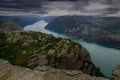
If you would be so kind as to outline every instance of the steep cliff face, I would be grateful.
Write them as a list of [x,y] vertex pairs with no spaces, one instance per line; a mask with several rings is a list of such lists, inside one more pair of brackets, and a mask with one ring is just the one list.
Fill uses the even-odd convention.
[[92,62],[89,54],[86,49],[79,44],[68,39],[60,38],[56,38],[51,35],[44,34],[39,32],[33,32],[29,31],[25,32],[20,31],[22,32],[10,32],[8,33],[0,32],[0,58],[5,59],[9,61],[10,61],[10,63],[26,67],[33,69],[38,66],[43,66],[45,65],[53,67],[53,68],[68,69],[80,70],[85,73],[95,76],[102,76],[104,75],[100,72],[99,68],[96,68],[94,64]]
[[106,17],[98,17],[82,16],[63,16],[59,17],[52,22],[46,26],[46,29],[48,29],[52,31],[59,32],[57,33],[65,34],[72,37],[88,41],[96,43],[103,45],[112,46],[119,48],[120,48],[120,23],[119,25],[120,21],[120,18]]
[[[33,70],[26,68],[21,67],[19,66],[15,66],[11,65],[8,61],[2,60],[0,58],[0,80],[109,80],[101,77],[93,77],[89,75],[82,73],[81,71],[73,70],[58,69],[54,69],[50,67],[45,66],[37,67]],[[118,80],[120,79],[115,79]]]
[[4,20],[0,20],[0,31],[5,32],[20,31],[21,29],[18,25],[13,22]]

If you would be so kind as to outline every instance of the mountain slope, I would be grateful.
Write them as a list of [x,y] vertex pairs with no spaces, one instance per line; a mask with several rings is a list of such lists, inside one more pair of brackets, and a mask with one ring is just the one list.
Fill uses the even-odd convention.
[[102,45],[113,46],[119,48],[120,48],[120,23],[119,25],[120,21],[120,20],[119,16],[118,18],[114,17],[100,17],[84,16],[62,16],[60,17],[59,17],[52,22],[46,26],[46,29],[50,29],[49,30],[57,32],[63,34],[76,38],[92,42],[97,43]]
[[99,68],[96,68],[94,64],[92,62],[89,54],[86,49],[79,44],[68,39],[60,38],[56,38],[51,35],[44,34],[39,32],[32,32],[30,31],[24,32],[20,31],[22,32],[10,32],[8,33],[0,32],[0,58],[5,59],[9,61],[10,61],[10,63],[26,67],[34,69],[32,68],[34,68],[38,66],[43,66],[45,65],[50,66],[54,68],[69,69],[81,70],[82,71],[85,73],[96,76],[102,76],[104,75],[100,72]]
[[9,21],[4,20],[0,20],[0,31],[5,32],[18,31],[22,30],[21,29],[16,23]]

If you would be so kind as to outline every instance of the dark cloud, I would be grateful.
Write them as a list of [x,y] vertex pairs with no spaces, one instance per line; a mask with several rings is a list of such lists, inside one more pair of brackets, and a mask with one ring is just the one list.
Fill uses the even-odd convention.
[[24,13],[24,14],[29,12],[29,14],[34,14],[55,15],[82,15],[80,14],[85,15],[83,14],[88,15],[104,15],[111,14],[116,15],[114,14],[120,15],[120,9],[119,4],[120,6],[120,0],[98,0],[100,1],[96,0],[0,0],[0,14],[6,13],[7,15],[7,12],[12,14],[12,12],[15,13]]
[[38,1],[40,0],[36,1],[34,1],[30,0],[32,1],[24,0],[19,1],[21,0],[18,1],[14,0],[2,0],[4,1],[0,1],[0,7],[1,7],[5,8],[3,7],[7,8],[5,7],[10,8],[18,8],[25,7],[23,8],[30,7],[30,8],[33,7],[41,7],[41,2]]

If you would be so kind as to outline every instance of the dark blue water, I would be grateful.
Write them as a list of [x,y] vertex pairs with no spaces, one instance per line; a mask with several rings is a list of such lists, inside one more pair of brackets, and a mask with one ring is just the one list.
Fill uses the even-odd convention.
[[86,48],[87,48],[87,49],[90,54],[92,60],[95,64],[98,68],[99,67],[104,74],[105,76],[110,77],[111,75],[111,73],[114,67],[118,64],[120,64],[120,50],[112,48],[110,48],[102,46],[92,43],[90,43],[76,39],[73,41],[75,41],[81,44]]

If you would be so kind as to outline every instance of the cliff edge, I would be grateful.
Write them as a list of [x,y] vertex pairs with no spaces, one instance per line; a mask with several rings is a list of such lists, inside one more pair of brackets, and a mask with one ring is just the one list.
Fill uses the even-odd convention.
[[70,70],[58,69],[54,69],[50,67],[47,67],[43,66],[45,67],[40,67],[40,66],[35,69],[36,70],[30,70],[32,69],[25,68],[18,66],[14,66],[12,65],[7,61],[0,59],[0,80],[109,80],[101,77],[93,77],[86,74],[84,74],[80,71],[74,70]]
[[90,56],[87,50],[78,43],[74,42],[71,40],[63,38],[56,38],[51,35],[46,34],[38,32],[26,31],[27,32],[21,31],[19,32],[11,32],[7,33],[1,32],[0,35],[0,52],[1,50],[0,58],[3,59],[8,60],[10,63],[21,66],[33,69],[38,66],[50,66],[54,68],[65,69],[76,70],[80,70],[85,73],[94,76],[104,76],[100,71],[100,69],[95,66],[91,60]]

